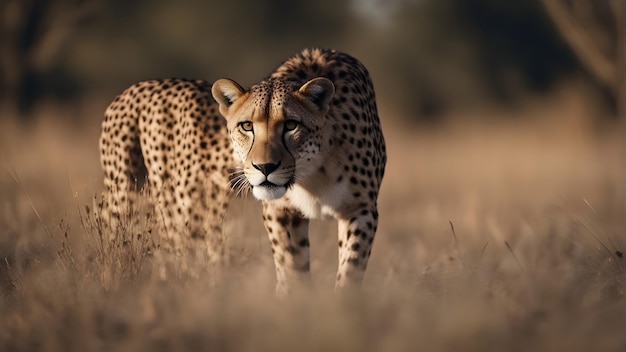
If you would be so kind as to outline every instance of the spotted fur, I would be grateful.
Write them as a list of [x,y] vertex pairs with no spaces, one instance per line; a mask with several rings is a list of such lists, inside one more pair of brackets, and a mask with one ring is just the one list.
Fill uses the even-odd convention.
[[224,120],[217,110],[217,106],[210,93],[211,83],[199,80],[165,79],[140,82],[123,91],[106,109],[100,140],[101,164],[104,171],[105,199],[104,211],[115,227],[126,210],[134,206],[146,179],[150,185],[150,192],[156,199],[158,218],[164,220],[164,229],[177,251],[190,242],[207,242],[212,261],[221,262],[223,251],[222,224],[229,199],[228,168],[232,163],[232,150]]
[[307,49],[282,63],[266,80],[245,89],[232,80],[220,79],[211,86],[203,81],[170,80],[142,82],[126,90],[107,108],[100,143],[106,185],[113,214],[140,189],[142,177],[147,177],[166,213],[170,226],[178,228],[180,235],[206,239],[221,235],[221,224],[228,201],[229,187],[237,193],[251,193],[263,203],[263,221],[270,240],[277,276],[277,293],[284,294],[300,282],[308,282],[310,275],[308,228],[310,218],[335,218],[338,223],[339,266],[336,281],[337,288],[359,285],[365,272],[378,224],[377,200],[386,162],[385,144],[378,117],[373,86],[367,70],[357,59],[335,50]]

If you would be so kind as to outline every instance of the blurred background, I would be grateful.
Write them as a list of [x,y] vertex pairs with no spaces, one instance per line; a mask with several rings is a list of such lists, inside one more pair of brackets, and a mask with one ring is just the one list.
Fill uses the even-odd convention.
[[[429,351],[494,350],[562,351],[626,351],[626,265],[625,261],[626,157],[624,118],[624,0],[248,0],[0,0],[0,351],[60,350],[64,351],[279,350],[319,351],[412,350],[418,345]],[[286,58],[309,46],[330,47],[352,54],[364,63],[372,75],[389,158],[378,203],[381,215],[375,249],[368,265],[364,292],[373,293],[350,302],[315,293],[285,305],[273,299],[274,267],[258,203],[251,198],[234,200],[225,222],[232,258],[218,287],[210,279],[158,281],[159,265],[146,244],[133,242],[134,235],[158,243],[157,216],[128,231],[131,240],[105,241],[93,205],[103,187],[97,142],[104,110],[117,94],[136,81],[172,77],[214,80],[227,76],[246,86],[261,80]],[[311,272],[319,293],[331,292],[336,275],[337,253],[336,223],[311,222]]]
[[[0,95],[2,117],[15,116],[28,121],[42,105],[69,106],[68,114],[77,119],[101,119],[79,108],[80,104],[88,104],[102,111],[117,93],[138,80],[171,77],[201,78],[212,81],[226,75],[247,86],[261,79],[283,60],[306,46],[333,47],[352,54],[365,63],[373,77],[381,110],[388,114],[383,118],[435,125],[460,116],[456,111],[480,111],[489,106],[508,110],[523,106],[530,99],[567,91],[591,108],[588,119],[600,121],[614,119],[622,109],[624,72],[624,2],[620,0],[531,0],[517,1],[479,0],[359,0],[300,2],[284,0],[233,1],[94,0],[1,0],[0,5]],[[507,119],[507,114],[498,114],[499,118]]]

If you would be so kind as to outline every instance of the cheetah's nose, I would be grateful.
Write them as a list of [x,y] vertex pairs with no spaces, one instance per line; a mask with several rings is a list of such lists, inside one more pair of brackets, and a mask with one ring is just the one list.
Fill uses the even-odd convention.
[[263,175],[267,176],[274,171],[280,166],[280,161],[277,163],[268,163],[256,164],[252,161],[252,166],[263,173]]

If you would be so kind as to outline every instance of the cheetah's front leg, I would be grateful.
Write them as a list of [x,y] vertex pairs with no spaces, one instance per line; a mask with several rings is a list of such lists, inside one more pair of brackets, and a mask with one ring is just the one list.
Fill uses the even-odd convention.
[[289,293],[290,289],[296,286],[307,285],[310,281],[309,245],[308,234],[309,220],[305,218],[299,211],[290,207],[283,202],[279,201],[263,202],[263,213],[264,223],[272,248],[277,277],[276,290],[277,295],[283,296]]
[[338,219],[338,231],[339,263],[336,281],[336,289],[347,287],[355,287],[361,284],[371,252],[372,245],[377,228],[378,216],[376,207],[370,209],[364,208],[358,210],[347,217]]

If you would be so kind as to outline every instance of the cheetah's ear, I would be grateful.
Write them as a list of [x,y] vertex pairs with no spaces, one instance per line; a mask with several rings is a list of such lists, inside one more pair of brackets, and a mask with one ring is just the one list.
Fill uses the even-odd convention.
[[224,117],[228,116],[228,110],[241,96],[245,94],[245,90],[237,83],[232,80],[228,79],[218,79],[212,86],[212,94],[214,98],[218,103],[220,112]]
[[298,91],[298,95],[310,101],[318,110],[324,114],[328,112],[330,103],[335,91],[335,86],[329,79],[320,77],[309,80]]

